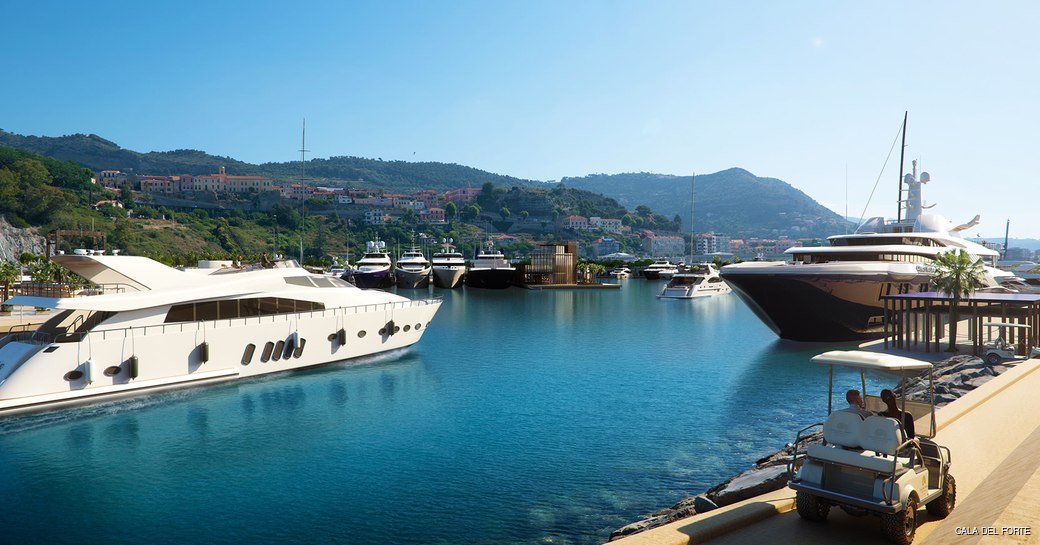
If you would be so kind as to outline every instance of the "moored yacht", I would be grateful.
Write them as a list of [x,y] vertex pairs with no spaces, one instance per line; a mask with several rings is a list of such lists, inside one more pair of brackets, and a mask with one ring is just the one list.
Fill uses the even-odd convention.
[[830,236],[828,247],[794,247],[785,251],[791,258],[791,263],[759,261],[741,263],[722,267],[721,275],[764,323],[782,338],[799,341],[838,341],[877,338],[883,334],[884,310],[881,295],[928,291],[935,256],[953,250],[967,251],[973,258],[984,259],[984,287],[997,287],[1002,278],[1013,276],[994,267],[998,252],[962,238],[959,233],[978,223],[978,215],[969,223],[955,226],[941,215],[923,214],[922,184],[930,181],[929,173],[922,173],[918,179],[914,161],[914,169],[904,177],[906,199],[900,204],[900,212],[906,211],[905,218],[892,221],[879,217],[868,220],[853,234]]
[[678,266],[667,260],[655,260],[655,261],[643,269],[642,273],[645,278],[650,280],[665,279],[669,279],[678,272]]
[[383,289],[391,287],[394,283],[391,267],[392,267],[391,259],[385,249],[385,243],[381,241],[367,241],[366,246],[366,253],[355,265],[353,271],[349,272],[349,280],[358,287],[364,289],[374,288]]
[[394,271],[398,288],[413,289],[418,289],[427,288],[429,284],[431,269],[430,262],[417,247],[411,247],[402,254],[397,261]]
[[706,297],[731,293],[731,288],[723,281],[714,265],[710,263],[702,263],[692,265],[673,275],[669,282],[656,297],[662,298],[691,299],[701,297]]
[[486,245],[486,250],[481,250],[467,271],[465,281],[466,287],[490,289],[506,289],[513,283],[516,270],[501,252],[493,248],[493,242],[489,239]]
[[101,399],[142,394],[156,390],[218,382],[320,365],[410,346],[419,340],[439,307],[440,300],[412,300],[386,292],[361,290],[340,279],[310,273],[293,262],[279,262],[275,266],[179,271],[146,258],[133,256],[63,255],[52,259],[93,283],[89,296],[18,295],[5,303],[53,310],[53,316],[34,331],[15,331],[0,340],[0,415],[41,410]]
[[442,251],[434,253],[431,258],[433,282],[435,287],[447,289],[453,289],[462,285],[466,270],[465,257],[451,245],[452,239],[446,239],[443,243]]

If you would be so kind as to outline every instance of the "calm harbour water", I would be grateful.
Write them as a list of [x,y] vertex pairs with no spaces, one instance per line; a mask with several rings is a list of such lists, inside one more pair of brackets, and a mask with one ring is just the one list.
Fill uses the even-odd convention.
[[376,544],[603,543],[614,528],[715,484],[792,440],[797,429],[822,418],[826,407],[827,370],[808,363],[811,356],[833,346],[780,343],[734,295],[694,301],[656,300],[661,283],[632,279],[618,291],[434,290],[445,302],[425,337],[410,350],[242,383],[183,391],[0,421],[0,528],[11,543],[317,543]]

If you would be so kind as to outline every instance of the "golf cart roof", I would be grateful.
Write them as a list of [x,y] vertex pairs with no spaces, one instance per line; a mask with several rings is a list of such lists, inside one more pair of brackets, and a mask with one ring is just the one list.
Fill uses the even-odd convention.
[[1031,326],[1024,324],[1013,323],[1007,322],[983,322],[982,326],[993,327],[1010,328],[1014,328],[1029,329]]
[[888,371],[917,370],[927,370],[933,367],[931,363],[926,362],[906,357],[863,351],[842,351],[838,350],[823,353],[813,357],[811,361],[822,364]]

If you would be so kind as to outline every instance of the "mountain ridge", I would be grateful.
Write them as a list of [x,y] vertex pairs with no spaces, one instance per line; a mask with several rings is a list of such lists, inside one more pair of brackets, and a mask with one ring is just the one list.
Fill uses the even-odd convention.
[[[294,183],[303,180],[302,172],[306,172],[306,182],[316,185],[347,185],[360,188],[371,187],[393,192],[404,192],[425,189],[447,190],[463,187],[480,187],[489,182],[498,187],[552,188],[561,186],[589,191],[614,199],[628,210],[644,204],[662,216],[682,218],[683,231],[688,232],[691,224],[689,177],[652,173],[592,174],[581,177],[566,177],[557,182],[545,182],[492,173],[455,163],[390,161],[349,156],[336,156],[325,159],[309,159],[302,167],[299,161],[253,164],[192,149],[142,153],[127,149],[96,134],[77,134],[55,137],[18,135],[0,129],[0,145],[74,162],[93,170],[120,169],[144,175],[211,174],[223,166],[230,174],[267,176],[281,183]],[[768,177],[759,177],[742,168],[735,167],[718,172],[697,176],[696,218],[693,227],[697,232],[713,231],[734,238],[821,238],[847,230],[840,217],[785,181]]]

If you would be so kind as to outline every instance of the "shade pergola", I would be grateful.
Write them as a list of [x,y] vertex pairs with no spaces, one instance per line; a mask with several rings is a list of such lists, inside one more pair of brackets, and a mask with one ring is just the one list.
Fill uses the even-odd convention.
[[[973,355],[980,355],[983,342],[982,333],[984,320],[1026,326],[1025,328],[1008,328],[1008,343],[1018,343],[1019,353],[1028,354],[1030,349],[1039,344],[1038,331],[1040,327],[1040,294],[1002,293],[985,293],[977,292],[961,298],[959,303],[960,319],[969,318],[969,337],[972,341]],[[930,352],[933,338],[936,352],[941,350],[940,343],[944,329],[943,316],[948,315],[953,298],[949,293],[933,292],[882,295],[885,311],[884,333],[886,350],[891,344],[896,348],[910,348],[923,341],[926,352]]]

